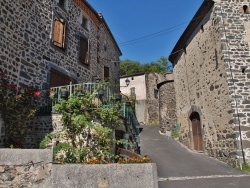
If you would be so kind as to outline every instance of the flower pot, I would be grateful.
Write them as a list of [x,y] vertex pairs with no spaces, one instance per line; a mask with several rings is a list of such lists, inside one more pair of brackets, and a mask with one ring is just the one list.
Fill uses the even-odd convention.
[[77,92],[77,96],[79,97],[83,96],[83,92],[80,90],[78,91]]
[[99,89],[101,90],[98,90],[98,97],[101,98],[104,94],[105,91],[103,89]]
[[61,93],[61,98],[67,99],[68,97],[68,91],[66,90],[61,90],[60,95]]
[[57,93],[50,93],[50,98],[55,99],[53,98],[57,98]]

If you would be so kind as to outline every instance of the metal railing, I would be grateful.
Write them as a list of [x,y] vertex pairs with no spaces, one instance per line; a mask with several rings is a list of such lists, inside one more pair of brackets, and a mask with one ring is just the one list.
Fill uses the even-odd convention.
[[52,87],[49,89],[40,90],[41,92],[41,104],[38,111],[38,114],[42,114],[51,113],[52,111],[52,107],[56,104],[57,104],[59,100],[63,99],[67,99],[69,97],[74,94],[79,95],[81,95],[81,92],[85,92],[86,91],[94,95],[104,104],[110,104],[110,100],[115,99],[116,92],[115,94],[115,88],[109,85],[110,84],[96,83],[82,83],[78,84],[72,84],[61,86],[56,87]]
[[[81,83],[79,84],[72,84],[63,86],[55,87],[51,87],[50,90],[50,95],[54,93],[54,100],[56,97],[55,103],[59,100],[63,98],[66,98],[72,95],[73,94],[77,94],[84,90],[84,91],[88,91],[91,94],[93,94],[101,98],[102,102],[107,103],[111,100],[111,98],[115,96],[114,88],[107,84],[95,83]],[[63,92],[66,91],[66,94]]]
[[[50,89],[45,90],[41,90],[41,104],[37,114],[40,114],[51,113],[53,108],[52,107],[57,104],[59,100],[63,99],[67,99],[69,97],[74,94],[79,95],[84,91],[88,91],[91,94],[96,95],[96,96],[102,103],[103,104],[108,106],[113,104],[117,97],[124,95],[120,93],[117,95],[115,88],[109,85],[110,84],[96,83],[81,83],[79,84],[73,84],[55,87],[51,87]],[[140,132],[139,129],[139,124],[137,119],[133,110],[130,102],[122,102],[122,116],[127,119],[127,121],[130,126],[131,132],[136,136],[138,136]],[[127,98],[127,96],[125,100],[129,99]]]
[[123,110],[122,108],[123,117],[127,119],[129,126],[130,124],[130,129],[131,129],[133,134],[136,136],[138,136],[140,132],[139,131],[139,123],[137,119],[133,110],[130,102],[124,102],[123,104],[122,102]]

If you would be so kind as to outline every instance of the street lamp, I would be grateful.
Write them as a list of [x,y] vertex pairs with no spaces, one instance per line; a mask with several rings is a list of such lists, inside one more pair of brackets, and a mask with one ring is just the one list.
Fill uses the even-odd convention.
[[127,77],[125,81],[127,88],[129,86],[130,82],[130,81]]

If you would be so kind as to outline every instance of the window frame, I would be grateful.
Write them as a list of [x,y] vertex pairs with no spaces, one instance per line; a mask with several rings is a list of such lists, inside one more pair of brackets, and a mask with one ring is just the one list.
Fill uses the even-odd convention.
[[[65,11],[67,11],[67,8],[68,0],[57,0],[57,5],[62,9]],[[62,3],[61,4],[61,2],[62,2]]]
[[[83,64],[87,66],[89,65],[89,42],[88,38],[84,37],[80,37],[79,42],[79,56],[78,58],[81,64]],[[84,48],[86,48],[87,47],[87,48],[86,52],[83,52]],[[87,43],[87,45],[85,43],[83,47],[82,45],[84,44],[82,43],[83,41]],[[82,54],[83,53],[85,54]],[[83,57],[84,56],[86,57]]]

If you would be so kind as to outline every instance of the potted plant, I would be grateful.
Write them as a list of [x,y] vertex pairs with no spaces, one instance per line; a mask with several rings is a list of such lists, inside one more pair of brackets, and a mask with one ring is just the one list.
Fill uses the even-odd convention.
[[61,98],[67,99],[68,97],[68,92],[67,88],[63,87],[64,88],[61,88],[60,92],[61,96],[60,94]]
[[83,88],[77,88],[76,93],[77,96],[79,97],[83,96],[84,90]]
[[53,90],[51,88],[50,93],[50,98],[53,99],[57,97],[57,93]]

